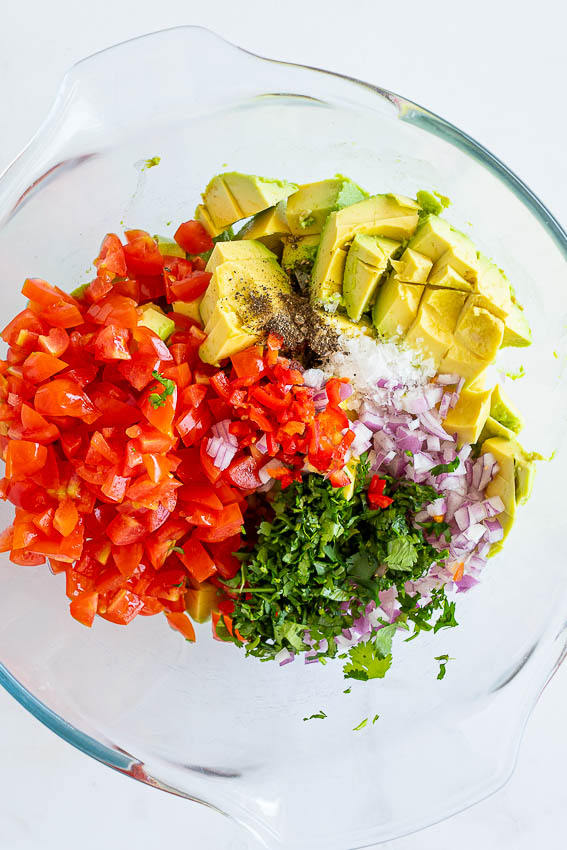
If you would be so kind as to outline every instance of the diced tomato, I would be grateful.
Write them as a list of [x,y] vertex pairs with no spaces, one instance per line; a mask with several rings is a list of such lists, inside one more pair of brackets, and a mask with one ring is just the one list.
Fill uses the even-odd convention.
[[47,451],[46,447],[37,442],[33,442],[22,440],[11,440],[8,444],[5,457],[6,467],[6,477],[13,481],[20,481],[33,475],[41,469],[45,465],[47,458]]
[[53,327],[68,329],[83,324],[83,317],[77,305],[64,300],[60,300],[48,306],[40,307],[39,311],[42,319]]
[[44,564],[46,560],[44,556],[42,555],[32,553],[25,550],[12,550],[10,554],[9,559],[15,564],[22,566],[38,566]]
[[44,334],[47,329],[45,325],[32,310],[26,309],[21,312],[6,326],[2,332],[1,337],[8,345],[12,346],[16,345],[21,331],[26,331],[35,333],[39,335]]
[[170,284],[170,288],[176,300],[188,301],[192,301],[203,295],[207,288],[213,274],[203,271],[194,271],[187,277],[181,280],[175,281]]
[[110,278],[96,277],[88,286],[84,293],[85,300],[91,304],[99,301],[113,290],[113,285]]
[[96,336],[94,342],[94,350],[96,359],[105,362],[112,362],[116,360],[130,360],[131,356],[128,349],[129,332],[126,328],[122,328],[110,323],[100,330]]
[[107,533],[113,543],[119,546],[127,545],[141,541],[147,536],[147,530],[145,526],[135,518],[124,514],[117,514],[107,528]]
[[171,392],[162,383],[154,382],[144,391],[140,405],[140,408],[147,420],[156,430],[168,436],[172,436],[173,432],[173,421],[177,404],[177,386],[174,384]]
[[64,328],[54,327],[49,330],[48,335],[40,334],[38,337],[38,344],[42,351],[57,358],[61,357],[65,352],[69,345],[69,335]]
[[32,383],[40,383],[46,380],[58,372],[66,368],[68,364],[58,358],[44,352],[32,352],[25,360],[23,366],[23,375],[26,380]]
[[373,510],[376,510],[380,508],[385,508],[392,504],[393,499],[384,495],[384,491],[386,484],[385,479],[381,479],[378,475],[374,475],[371,480],[367,493],[367,499],[369,507]]
[[81,593],[70,601],[70,610],[71,616],[83,625],[88,627],[92,627],[97,610],[99,596],[97,592],[90,591]]
[[195,483],[193,484],[186,484],[179,490],[179,498],[183,501],[188,501],[212,510],[222,510],[223,503],[217,494],[215,487],[211,484],[203,484]]
[[223,473],[225,478],[232,484],[240,489],[249,490],[257,489],[263,483],[258,475],[258,463],[253,457],[244,455],[236,458]]
[[242,539],[239,533],[220,542],[209,542],[205,544],[212,557],[219,575],[224,579],[229,580],[235,577],[240,570],[241,562],[232,554],[239,550],[242,544]]
[[166,613],[166,618],[171,628],[181,633],[185,639],[193,643],[196,640],[194,628],[187,614],[179,612],[180,613]]
[[194,220],[190,220],[181,224],[176,231],[174,235],[174,239],[181,248],[189,254],[199,254],[213,249],[214,244],[212,239],[200,222]]
[[99,615],[113,623],[120,625],[128,625],[140,612],[144,605],[143,599],[131,591],[122,589],[117,592],[104,612],[99,610]]
[[27,404],[22,404],[20,409],[21,427],[17,426],[10,428],[9,436],[15,439],[22,439],[40,443],[45,445],[52,442],[61,436],[57,427],[53,424],[49,422],[40,414]]
[[242,513],[239,505],[234,503],[223,506],[222,511],[217,512],[215,526],[211,528],[205,528],[199,529],[199,539],[208,542],[220,542],[241,532],[243,520]]
[[88,423],[95,421],[100,415],[95,406],[77,383],[67,378],[58,378],[40,387],[35,394],[35,408],[39,414],[50,416],[70,416],[79,418]]
[[97,268],[98,276],[104,281],[113,281],[116,276],[124,277],[127,273],[125,257],[123,248],[119,238],[116,234],[107,234],[103,240],[99,254],[94,263]]
[[128,242],[123,249],[128,273],[135,277],[139,275],[146,276],[158,275],[162,273],[164,264],[163,257],[159,251],[156,241],[147,233],[143,231],[126,231],[126,235]]
[[79,514],[75,504],[69,499],[65,499],[57,508],[53,516],[53,526],[61,535],[65,537],[69,536],[76,526],[79,520]]
[[180,557],[193,578],[199,583],[204,581],[216,573],[216,567],[214,562],[208,553],[197,538],[191,537],[183,546],[183,553]]
[[202,406],[196,410],[187,412],[176,422],[175,426],[178,433],[186,446],[190,446],[194,445],[206,434],[212,423],[210,411]]
[[265,372],[263,353],[260,346],[252,346],[252,347],[231,356],[231,361],[236,373],[239,378],[245,378],[252,377],[258,379]]

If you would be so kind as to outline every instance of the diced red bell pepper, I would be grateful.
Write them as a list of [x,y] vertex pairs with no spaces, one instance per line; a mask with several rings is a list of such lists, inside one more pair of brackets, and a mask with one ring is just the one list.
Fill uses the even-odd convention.
[[97,592],[91,591],[89,592],[84,592],[72,599],[70,603],[70,610],[71,616],[83,625],[88,627],[92,627],[97,610],[98,600],[99,596]]

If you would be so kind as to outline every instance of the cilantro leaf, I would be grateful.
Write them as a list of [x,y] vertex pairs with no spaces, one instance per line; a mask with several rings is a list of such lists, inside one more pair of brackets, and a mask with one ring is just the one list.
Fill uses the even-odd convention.
[[435,657],[436,661],[440,662],[440,668],[437,677],[438,680],[442,680],[446,674],[446,666],[449,660],[454,660],[447,655],[447,654]]
[[353,731],[358,731],[366,727],[366,726],[368,722],[368,718],[364,718],[358,725],[353,728]]
[[172,395],[176,389],[176,385],[172,380],[165,378],[158,372],[155,369],[152,373],[152,376],[163,385],[164,389],[161,393],[151,393],[148,399],[153,408],[156,409],[165,405],[165,401],[167,397]]
[[380,651],[371,640],[367,642],[358,644],[350,648],[348,654],[351,660],[343,666],[344,679],[352,678],[363,681],[376,678],[383,678],[391,665],[392,658],[391,653],[383,657]]
[[387,543],[387,554],[384,561],[393,569],[407,571],[414,565],[418,557],[416,548],[410,537],[406,536],[392,539]]
[[374,725],[379,718],[380,716],[379,714],[375,714],[374,719],[373,717],[372,724]]
[[316,719],[326,719],[327,717],[326,713],[322,710],[319,711],[319,712],[312,715],[308,717],[304,717],[303,720],[304,722],[309,720]]
[[437,476],[443,473],[449,473],[455,471],[459,466],[460,462],[459,458],[455,458],[455,459],[447,463],[435,465],[430,471],[430,475]]

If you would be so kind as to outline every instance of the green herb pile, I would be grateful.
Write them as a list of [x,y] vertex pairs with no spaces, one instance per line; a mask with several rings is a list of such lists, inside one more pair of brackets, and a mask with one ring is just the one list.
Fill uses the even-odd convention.
[[[364,494],[369,467],[363,457],[359,463],[353,497],[349,501],[319,475],[313,474],[277,493],[272,502],[273,520],[260,523],[257,542],[252,548],[239,554],[242,564],[239,574],[225,586],[235,596],[234,626],[246,641],[246,652],[267,661],[284,648],[299,654],[313,648],[302,639],[307,631],[322,662],[339,653],[334,638],[363,614],[368,603],[373,600],[379,605],[379,592],[396,584],[401,613],[396,623],[379,630],[371,641],[355,646],[339,657],[348,658],[344,666],[345,677],[365,680],[384,676],[391,663],[391,645],[393,634],[398,627],[413,628],[412,638],[422,631],[455,625],[454,604],[447,601],[443,587],[433,592],[431,601],[419,608],[420,595],[409,596],[403,585],[426,574],[433,562],[445,559],[447,550],[439,551],[424,539],[423,530],[412,527],[412,517],[438,495],[433,488],[408,481],[395,481],[386,475],[386,492],[394,501],[386,509],[370,510]],[[339,604],[348,601],[350,605],[346,614]]]

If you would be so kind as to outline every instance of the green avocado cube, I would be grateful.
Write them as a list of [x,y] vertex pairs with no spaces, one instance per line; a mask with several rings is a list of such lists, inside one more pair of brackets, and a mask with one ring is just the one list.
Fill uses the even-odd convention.
[[172,238],[156,235],[152,238],[157,242],[158,251],[164,256],[172,256],[186,259],[186,253]]
[[285,210],[286,201],[281,201],[276,205],[257,214],[241,228],[236,237],[237,240],[256,240],[261,242],[270,250],[279,257],[282,252],[282,241],[290,232]]
[[516,433],[520,432],[524,424],[524,419],[518,408],[500,387],[496,385],[492,392],[490,410],[490,415],[508,429]]
[[478,357],[490,362],[494,360],[502,342],[504,330],[504,325],[503,321],[486,308],[478,306],[473,299],[468,299],[459,318],[455,331],[455,341],[463,345]]
[[280,180],[235,172],[227,172],[215,176],[208,184],[202,196],[206,214],[198,207],[198,212],[204,225],[209,218],[215,230],[222,230],[236,222],[276,205],[297,190],[297,185]]
[[491,416],[488,416],[482,431],[477,441],[481,443],[493,437],[498,437],[510,440],[515,437],[515,433],[503,425]]
[[454,408],[450,409],[444,421],[443,426],[447,432],[455,435],[459,446],[468,443],[472,444],[477,442],[483,430],[490,411],[491,390],[473,391],[463,388],[459,396],[457,403]]
[[142,317],[138,320],[138,325],[146,327],[151,330],[164,341],[168,339],[175,329],[175,322],[166,316],[157,305],[151,303],[142,306]]
[[505,319],[504,334],[501,347],[525,347],[531,345],[532,341],[532,334],[528,322],[522,309],[516,304],[512,304],[508,315]]
[[349,206],[368,197],[367,193],[348,178],[337,174],[336,177],[317,182],[301,185],[297,191],[288,198],[287,205],[287,219],[292,235],[312,235],[321,233],[325,221],[330,213],[344,207]]
[[415,251],[407,247],[398,260],[391,260],[391,264],[396,273],[396,277],[403,282],[416,283],[426,283],[430,271],[432,266],[432,261],[426,256]]
[[404,334],[411,325],[418,313],[419,305],[424,289],[424,285],[409,284],[401,282],[394,275],[389,275],[378,291],[373,310],[373,323],[378,333],[387,338]]
[[343,281],[343,295],[344,305],[348,315],[354,321],[358,321],[371,304],[374,295],[388,264],[388,259],[401,247],[399,242],[381,237],[357,234],[354,238],[349,249],[345,265]]
[[257,259],[264,259],[272,261],[276,261],[277,259],[274,253],[269,250],[263,243],[257,240],[247,239],[245,240],[239,240],[223,242],[217,242],[206,265],[206,271],[213,274],[218,266],[226,262],[239,262]]
[[310,271],[315,259],[320,239],[320,235],[316,234],[317,235],[297,236],[290,235],[283,238],[282,268],[289,274],[290,272],[303,269]]

